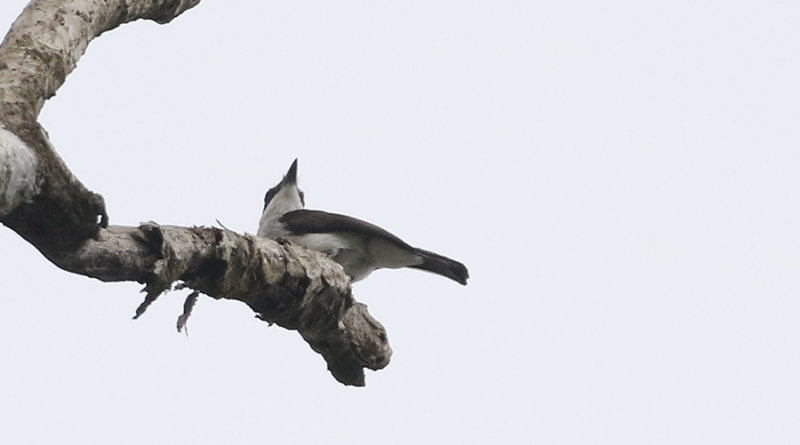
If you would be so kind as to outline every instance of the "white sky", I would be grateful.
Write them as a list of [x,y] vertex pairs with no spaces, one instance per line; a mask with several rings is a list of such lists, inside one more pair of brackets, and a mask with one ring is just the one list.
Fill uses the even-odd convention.
[[[174,333],[185,292],[163,295],[140,321],[129,320],[142,297],[137,284],[106,284],[58,270],[10,230],[0,230],[3,307],[0,313],[0,443],[226,443],[793,444],[800,442],[800,274],[800,126],[800,4],[783,1],[560,1],[328,1],[235,3],[206,1],[165,27],[139,21],[108,33],[92,43],[73,74],[46,107],[41,118],[60,154],[87,186],[105,196],[112,223],[130,225],[151,219],[163,224],[212,225],[217,218],[232,230],[255,232],[264,191],[278,181],[295,156],[309,207],[350,214],[383,226],[411,243],[464,261],[473,275],[468,287],[420,271],[381,271],[355,286],[355,294],[387,328],[395,356],[387,369],[367,375],[367,388],[341,387],[297,334],[258,322],[244,304],[201,298],[189,323],[190,337]],[[0,24],[7,28],[28,0],[2,0]]]

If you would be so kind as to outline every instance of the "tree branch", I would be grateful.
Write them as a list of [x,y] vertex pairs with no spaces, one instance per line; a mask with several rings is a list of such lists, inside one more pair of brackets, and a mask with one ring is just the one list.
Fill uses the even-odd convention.
[[85,188],[60,159],[36,119],[44,103],[61,86],[92,39],[126,22],[144,18],[166,24],[200,0],[122,0],[101,2],[89,0],[33,0],[15,22],[0,47],[0,221],[22,236],[62,269],[106,281],[135,281],[145,284],[146,300],[137,311],[137,316],[176,282],[215,298],[235,299],[246,303],[261,319],[299,332],[312,348],[324,357],[333,376],[344,384],[364,386],[364,368],[377,369],[387,366],[391,355],[384,328],[352,297],[349,279],[338,264],[321,254],[299,247],[216,228],[185,228],[146,223],[136,227],[109,226],[103,198]]

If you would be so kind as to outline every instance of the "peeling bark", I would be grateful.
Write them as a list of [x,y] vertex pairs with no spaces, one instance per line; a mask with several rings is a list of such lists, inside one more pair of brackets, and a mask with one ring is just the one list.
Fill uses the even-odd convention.
[[[322,355],[335,379],[349,385],[364,386],[364,368],[380,369],[388,365],[391,353],[384,328],[352,297],[349,279],[339,265],[324,255],[299,247],[216,228],[161,226],[153,222],[134,227],[109,226],[103,197],[86,189],[61,160],[36,119],[44,103],[61,86],[93,38],[124,23],[143,18],[166,24],[201,0],[34,0],[27,6],[0,45],[0,221],[24,238],[61,269],[106,281],[136,281],[145,284],[146,299],[136,312],[139,317],[157,297],[176,283],[215,298],[242,300],[263,320],[299,332],[314,350]],[[188,300],[183,322],[192,308]]]

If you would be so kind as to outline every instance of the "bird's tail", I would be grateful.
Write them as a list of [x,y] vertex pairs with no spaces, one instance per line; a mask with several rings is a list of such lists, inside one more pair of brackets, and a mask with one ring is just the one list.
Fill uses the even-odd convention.
[[420,265],[409,266],[411,267],[428,271],[447,277],[465,286],[469,275],[467,268],[462,263],[432,252],[421,249],[415,249],[417,254],[423,257],[423,261]]

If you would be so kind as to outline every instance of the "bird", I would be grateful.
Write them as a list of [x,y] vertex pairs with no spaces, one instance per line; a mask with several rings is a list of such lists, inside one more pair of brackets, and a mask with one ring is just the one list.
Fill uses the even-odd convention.
[[297,175],[298,162],[296,158],[281,181],[266,192],[262,214],[259,221],[257,236],[278,240],[284,240],[325,254],[341,265],[353,283],[362,280],[378,269],[409,267],[435,273],[466,286],[469,275],[467,268],[460,262],[427,250],[413,247],[395,235],[374,224],[349,216],[317,210],[305,210],[305,194],[298,186]]

